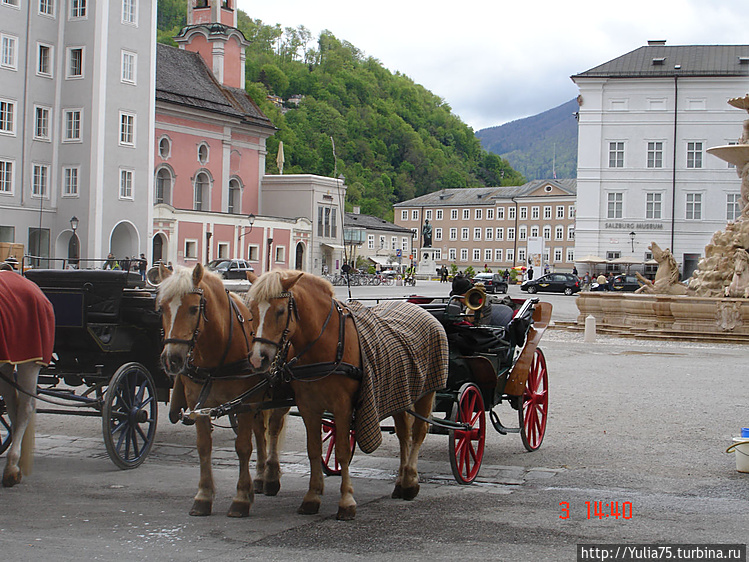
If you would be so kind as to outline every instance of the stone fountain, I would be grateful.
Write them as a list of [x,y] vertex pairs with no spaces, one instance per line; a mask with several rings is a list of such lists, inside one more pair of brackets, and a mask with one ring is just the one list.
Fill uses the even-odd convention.
[[[664,271],[659,268],[655,284],[645,285],[637,292],[642,294],[580,293],[577,303],[580,313],[577,324],[584,327],[586,317],[592,314],[596,319],[596,323],[606,331],[627,335],[681,339],[749,341],[749,224],[749,118],[743,123],[743,133],[737,144],[708,148],[708,152],[736,166],[741,181],[740,216],[727,224],[725,229],[715,233],[705,249],[705,254],[689,281],[687,290],[678,281],[678,277],[672,276],[668,282],[658,284],[658,277],[668,278],[664,261]],[[729,100],[729,105],[749,111],[749,94],[743,97]]]

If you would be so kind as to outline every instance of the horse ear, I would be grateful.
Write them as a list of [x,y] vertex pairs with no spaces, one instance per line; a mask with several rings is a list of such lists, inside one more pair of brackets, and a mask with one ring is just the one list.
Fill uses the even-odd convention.
[[248,271],[247,270],[246,275],[247,280],[254,284],[257,281],[258,277],[253,271]]
[[304,274],[304,272],[299,272],[298,274],[282,279],[282,286],[284,291],[287,291],[293,287],[300,279]]
[[197,287],[202,279],[203,278],[204,270],[202,264],[198,262],[194,268],[192,274],[194,286]]
[[167,268],[163,263],[164,262],[160,262],[158,268],[158,282],[160,283],[167,278],[172,275],[172,271]]

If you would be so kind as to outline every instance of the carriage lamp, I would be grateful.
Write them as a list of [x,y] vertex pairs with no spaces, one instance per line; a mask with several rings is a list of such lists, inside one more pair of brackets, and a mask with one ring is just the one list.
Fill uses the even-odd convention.
[[73,216],[70,220],[70,226],[73,231],[74,235],[79,225],[79,219],[75,216]]
[[631,240],[632,248],[632,250],[633,254],[635,250],[634,246],[635,242],[635,239],[636,233],[633,231],[629,233],[629,235]]

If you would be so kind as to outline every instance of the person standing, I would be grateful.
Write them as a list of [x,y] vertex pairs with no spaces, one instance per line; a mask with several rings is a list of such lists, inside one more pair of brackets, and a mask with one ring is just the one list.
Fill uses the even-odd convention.
[[528,276],[528,280],[532,280],[534,275],[534,272],[532,266],[528,269],[527,276]]
[[578,271],[575,265],[573,265],[572,274],[576,276],[578,275]]
[[146,278],[146,276],[147,261],[144,253],[141,253],[138,265],[138,269],[140,273],[141,277],[141,278],[144,282]]

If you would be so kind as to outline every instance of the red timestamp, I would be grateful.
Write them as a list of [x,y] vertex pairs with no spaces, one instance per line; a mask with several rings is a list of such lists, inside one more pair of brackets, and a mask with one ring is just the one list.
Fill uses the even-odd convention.
[[[619,519],[631,519],[633,514],[633,507],[630,501],[621,502],[617,501],[603,502],[605,501],[586,501],[585,503],[587,510],[587,519],[604,519],[608,518]],[[567,519],[570,517],[570,506],[569,502],[564,501],[559,503],[561,511],[559,519]]]

